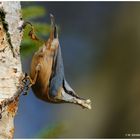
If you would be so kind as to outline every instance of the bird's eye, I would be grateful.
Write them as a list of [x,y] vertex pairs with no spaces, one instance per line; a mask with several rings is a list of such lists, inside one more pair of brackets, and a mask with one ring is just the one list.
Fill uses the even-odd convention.
[[73,96],[75,96],[75,94],[71,91],[67,91],[67,93]]

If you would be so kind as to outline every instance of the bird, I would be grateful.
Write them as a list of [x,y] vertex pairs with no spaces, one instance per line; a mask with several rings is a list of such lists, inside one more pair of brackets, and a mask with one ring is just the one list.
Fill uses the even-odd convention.
[[[91,103],[90,99],[87,100],[78,96],[75,92],[70,86],[66,80],[64,71],[64,67],[63,62],[59,40],[57,27],[54,16],[50,13],[51,24],[51,28],[50,35],[47,41],[44,42],[43,46],[39,48],[37,52],[36,51],[32,58],[30,71],[30,75],[26,77],[30,80],[29,88],[30,87],[31,87],[35,95],[40,99],[47,102],[59,104],[57,103],[71,103],[79,105],[83,107],[84,108],[91,109]],[[31,31],[29,36],[34,36],[32,35],[31,35]]]

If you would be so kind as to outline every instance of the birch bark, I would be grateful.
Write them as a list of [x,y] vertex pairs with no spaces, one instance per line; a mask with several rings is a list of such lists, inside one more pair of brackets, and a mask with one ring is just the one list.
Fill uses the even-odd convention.
[[22,70],[20,58],[20,45],[22,37],[22,32],[20,32],[18,28],[21,18],[20,10],[21,10],[20,2],[13,1],[7,2],[9,1],[1,2],[0,3],[0,138],[13,138],[14,132],[14,118],[16,114],[18,107],[18,103],[20,91],[20,81],[22,74]]

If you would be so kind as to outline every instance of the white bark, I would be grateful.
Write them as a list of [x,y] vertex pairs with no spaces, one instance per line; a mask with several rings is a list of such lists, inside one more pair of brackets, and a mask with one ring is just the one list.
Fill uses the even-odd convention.
[[[4,2],[4,1],[0,3],[0,117],[1,115],[0,122],[0,138],[13,138],[14,130],[14,117],[16,114],[18,106],[18,101],[20,90],[20,80],[22,75],[22,71],[20,57],[20,52],[19,52],[22,35],[19,30],[18,27],[20,20],[21,15],[20,14],[20,8],[21,10],[20,2]],[[6,30],[6,26],[8,27]]]

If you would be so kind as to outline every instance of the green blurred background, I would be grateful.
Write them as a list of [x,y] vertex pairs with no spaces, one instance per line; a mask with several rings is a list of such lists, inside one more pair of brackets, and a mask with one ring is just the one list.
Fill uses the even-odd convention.
[[[133,138],[140,138],[140,88],[140,9],[140,2],[21,2],[24,16],[23,19],[31,21],[36,26],[38,35],[46,40],[50,30],[50,24],[49,13],[53,13],[56,18],[56,21],[59,27],[59,32],[60,44],[62,48],[62,53],[64,62],[66,78],[70,84],[80,96],[91,99],[92,103],[92,110],[83,109],[78,106],[69,104],[58,104],[60,105],[46,103],[37,99],[33,94],[31,90],[28,96],[22,96],[20,99],[19,110],[15,122],[15,138],[129,138],[127,134],[139,134],[139,136]],[[29,41],[25,30],[25,36],[21,45],[21,49],[23,68],[24,72],[29,72],[30,63],[37,44],[35,44],[30,39]]]

